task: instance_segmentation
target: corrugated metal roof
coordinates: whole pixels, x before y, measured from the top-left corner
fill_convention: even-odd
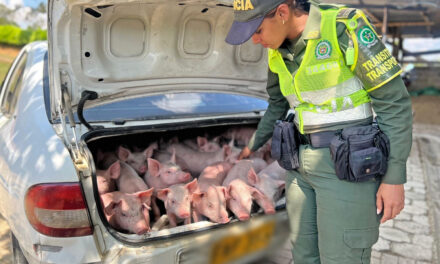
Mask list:
[[[403,38],[420,37],[440,37],[440,0],[338,0],[337,3],[344,4],[352,7],[361,8],[367,14],[378,29],[378,33],[381,32],[382,25],[385,16],[387,19],[387,34],[390,36],[397,36],[401,35]],[[334,3],[337,1],[331,1],[325,0],[320,2]]]

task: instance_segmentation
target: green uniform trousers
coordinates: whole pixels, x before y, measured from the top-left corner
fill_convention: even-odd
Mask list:
[[[374,179],[366,182],[356,183],[339,180],[335,174],[334,165],[331,159],[329,148],[314,148],[309,145],[301,145],[299,153],[300,167],[297,171],[291,171],[287,172],[286,186],[287,208],[290,223],[293,260],[295,264],[310,264],[314,263],[333,264],[345,264],[370,263],[372,245],[377,241],[379,233],[379,226],[381,215],[376,214],[376,195],[380,182]]]

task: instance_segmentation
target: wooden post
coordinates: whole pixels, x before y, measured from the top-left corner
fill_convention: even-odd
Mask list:
[[[382,28],[382,42],[385,43],[386,43],[387,35],[388,19],[388,9],[386,6],[384,9],[383,21]]]

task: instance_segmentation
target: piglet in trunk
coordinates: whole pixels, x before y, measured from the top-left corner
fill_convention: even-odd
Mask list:
[[[129,165],[139,174],[137,175],[143,175],[146,173],[147,169],[147,159],[152,157],[153,155],[153,151],[158,148],[158,147],[157,143],[153,142],[155,143],[150,144],[145,150],[137,152],[132,152],[128,149],[122,146],[119,146],[117,153],[118,159],[125,162]]]
[[[184,144],[190,147],[194,150],[197,150],[201,152],[215,152],[221,149],[221,147],[218,142],[219,140],[219,136],[211,140],[211,141],[207,139],[209,138],[197,136],[196,141],[196,142],[192,139],[188,139],[183,141]]]
[[[268,197],[273,205],[279,200],[281,196],[284,189],[285,185],[286,170],[280,167],[276,161],[271,164],[258,173],[258,175],[255,173],[250,173],[248,177],[248,183],[262,192],[266,196]]]
[[[229,223],[229,217],[226,208],[226,200],[228,197],[226,188],[221,185],[228,172],[231,168],[232,164],[228,162],[222,162],[206,167],[202,172],[198,180],[199,189],[193,195],[193,218],[194,222],[202,221],[202,215],[217,223]]]
[[[176,156],[174,151],[170,160],[166,162],[162,163],[154,159],[148,158],[148,168],[147,172],[144,176],[144,179],[148,186],[153,187],[157,190],[167,188],[175,184],[186,183],[192,180],[191,176],[188,172],[184,172],[176,163]],[[156,221],[160,216],[160,211],[156,204],[156,200],[153,198],[152,205]]]
[[[243,146],[248,144],[253,135],[256,130],[256,128],[252,127],[232,127],[234,128],[229,128],[226,132],[222,134],[222,136],[228,139],[235,139],[239,145]]]
[[[172,143],[167,147],[167,151],[171,153],[174,149],[177,156],[184,160],[193,175],[198,175],[208,166],[216,163],[226,161],[230,154],[231,154],[229,145],[225,145],[217,151],[213,152],[201,152],[194,150],[187,146],[183,144],[179,143]]]
[[[114,175],[114,178],[116,181],[117,186],[119,191],[126,193],[133,193],[147,190],[148,188],[147,184],[144,181],[136,172],[133,168],[124,162],[119,162],[121,167],[121,171],[120,175]]]
[[[114,179],[115,179],[119,178],[121,169],[119,161],[115,161],[107,170],[96,170],[96,174],[97,184],[99,194],[102,194],[115,191],[116,187]]]
[[[151,199],[153,193],[153,189],[147,190],[131,194],[122,193],[117,191],[108,193],[101,195],[101,199],[103,206],[105,215],[110,225],[115,228],[122,231],[126,231],[140,235],[150,231],[150,221],[149,214]]]
[[[195,179],[191,182],[186,184],[177,184],[173,185],[168,188],[157,190],[157,197],[163,201],[166,209],[169,222],[171,227],[175,227],[180,222],[184,221],[184,224],[191,224],[191,207],[192,193],[198,189],[197,179]]]
[[[273,204],[269,198],[257,189],[251,186],[249,182],[254,175],[256,175],[252,165],[252,160],[239,160],[229,172],[223,183],[228,189],[228,193],[231,198],[228,202],[228,208],[241,220],[245,220],[249,218],[253,199],[263,209],[266,214],[272,214],[276,212]]]

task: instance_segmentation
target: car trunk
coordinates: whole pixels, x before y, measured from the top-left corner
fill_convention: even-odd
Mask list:
[[[174,228],[166,228],[162,231],[153,231],[139,236],[115,230],[108,224],[104,217],[102,205],[99,201],[99,197],[96,178],[96,169],[108,169],[99,166],[97,160],[98,151],[107,152],[115,152],[120,145],[124,146],[130,149],[136,148],[142,150],[146,148],[153,142],[159,142],[159,148],[168,141],[177,139],[181,142],[190,139],[194,140],[198,137],[209,137],[207,138],[221,137],[220,141],[224,144],[229,144],[230,139],[224,136],[226,132],[232,128],[256,128],[258,120],[254,118],[246,120],[236,120],[232,119],[226,120],[207,120],[202,122],[192,123],[172,123],[174,124],[148,126],[130,129],[107,129],[95,130],[84,135],[84,142],[87,146],[94,161],[95,173],[93,173],[93,185],[94,195],[101,219],[111,233],[121,238],[133,239],[141,241],[151,238],[156,238],[164,236],[168,238],[171,236],[176,235],[190,231],[204,230],[207,228],[219,225],[208,220],[188,225],[181,225]],[[265,213],[254,202],[252,212],[252,217]],[[282,210],[285,206],[285,199],[283,198],[276,202],[277,210]],[[229,212],[230,218],[233,223],[238,219]],[[235,147],[240,148],[245,147],[235,140]],[[161,205],[161,213],[165,214],[164,208]],[[191,175],[196,179],[200,175]]]

